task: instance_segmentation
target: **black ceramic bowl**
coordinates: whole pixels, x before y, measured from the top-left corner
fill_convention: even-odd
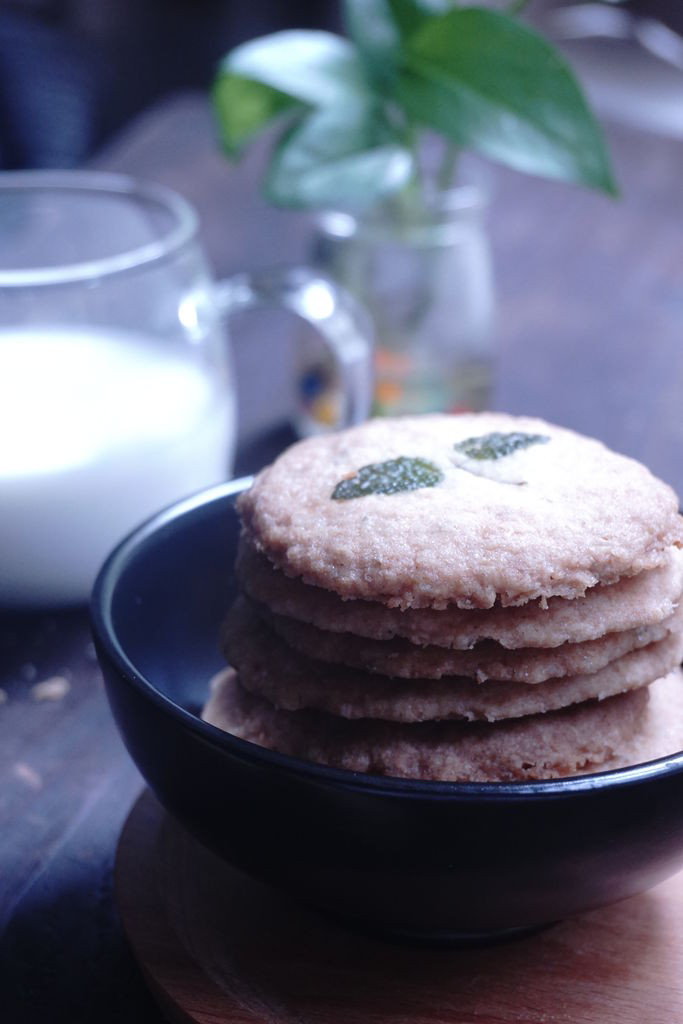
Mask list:
[[[645,890],[683,866],[683,753],[630,769],[550,782],[483,784],[432,783],[359,775],[281,756],[230,736],[198,718],[211,675],[222,667],[218,627],[235,591],[233,568],[238,532],[234,501],[246,482],[237,481],[204,493],[158,515],[123,542],[100,571],[92,599],[93,631],[112,709],[131,756],[164,806],[204,843],[233,864],[288,891],[297,898],[365,929],[434,940],[493,936],[541,925]]]

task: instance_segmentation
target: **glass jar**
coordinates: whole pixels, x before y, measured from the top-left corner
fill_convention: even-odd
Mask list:
[[[486,198],[481,186],[466,185],[442,194],[426,205],[405,209],[395,203],[360,216],[339,212],[326,212],[317,220],[312,262],[355,295],[370,313],[375,329],[375,381],[373,411],[375,415],[451,411],[479,410],[489,406],[492,388],[494,292],[491,254],[484,222]],[[328,375],[318,361],[317,379],[322,402]]]

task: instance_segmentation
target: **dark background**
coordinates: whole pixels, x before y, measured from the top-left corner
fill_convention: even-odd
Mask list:
[[[208,87],[220,56],[237,42],[288,26],[335,27],[337,4],[332,0],[300,0],[294,3],[260,0],[244,3],[234,0],[4,0],[0,5],[0,168],[9,169],[28,167],[65,167],[81,163],[134,115],[168,93],[195,87]]]
[[[338,0],[250,0],[246,3],[235,0],[0,0],[0,169],[32,167],[69,167],[83,162],[131,118],[163,96],[183,89],[208,87],[220,56],[235,44],[261,34],[292,26],[340,28]],[[672,27],[683,29],[683,4],[678,0],[628,0],[623,7],[661,19]],[[530,13],[558,2],[569,4],[573,0],[535,0]]]

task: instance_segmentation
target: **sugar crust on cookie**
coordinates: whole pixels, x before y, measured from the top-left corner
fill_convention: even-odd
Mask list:
[[[683,626],[683,607],[679,607],[669,618],[656,624],[608,634],[593,640],[548,649],[522,648],[510,651],[491,641],[484,641],[468,651],[448,650],[435,646],[417,646],[405,640],[377,641],[321,630],[282,616],[273,615],[263,606],[258,606],[258,613],[291,648],[311,658],[396,678],[439,679],[446,676],[465,676],[483,682],[488,679],[517,681],[532,684],[540,683],[548,679],[596,672],[609,663],[632,651],[657,642],[673,632],[680,633]]]
[[[609,633],[624,631],[661,622],[673,615],[683,591],[683,552],[672,546],[664,564],[660,567],[622,578],[610,586],[598,585],[588,590],[584,596],[571,600],[556,597],[542,603],[538,601],[515,607],[469,610],[452,605],[442,610],[393,608],[381,603],[358,599],[344,600],[332,592],[288,576],[254,548],[244,534],[240,540],[236,569],[241,589],[256,601],[266,605],[275,613],[325,630],[385,641],[403,637],[415,644],[439,646],[450,649],[467,650],[482,640],[492,640],[509,649],[554,647],[567,643],[579,643],[599,638]]]
[[[589,702],[563,710],[495,724],[449,722],[401,724],[372,721],[346,721],[318,711],[291,712],[274,709],[268,702],[243,690],[234,671],[229,669],[217,679],[203,714],[205,720],[237,737],[291,756],[355,772],[424,780],[489,782],[556,778],[597,769],[606,762],[614,766],[615,758],[629,747],[644,722],[648,700],[648,689],[642,688],[598,702]]]
[[[240,497],[238,508],[253,543],[286,573],[345,597],[367,599],[402,608],[492,607],[497,599],[504,607],[552,597],[577,598],[599,583],[607,584],[665,563],[670,545],[683,543],[682,523],[674,491],[636,461],[610,451],[599,442],[536,419],[490,414],[440,415],[373,420],[340,433],[307,439],[292,446],[257,477],[251,489]],[[428,459],[444,474],[439,485],[393,494],[374,494],[342,501],[331,498],[336,486],[365,466],[403,457]],[[477,466],[467,468],[453,449],[456,442],[497,431],[538,433],[550,439],[506,455],[482,477]]]
[[[683,655],[683,638],[678,634],[616,659],[597,672],[550,680],[536,684],[488,681],[482,684],[463,677],[408,680],[384,677],[339,665],[318,662],[289,649],[243,602],[237,602],[227,620],[224,632],[224,654],[239,674],[242,687],[284,710],[295,711],[311,708],[348,719],[369,718],[395,722],[418,722],[442,719],[453,719],[497,721],[556,710],[582,701],[607,698],[619,693],[645,686],[677,665]]]

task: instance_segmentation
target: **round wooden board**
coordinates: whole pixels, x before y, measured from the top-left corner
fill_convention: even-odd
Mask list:
[[[531,1024],[672,1024],[683,1019],[683,872],[650,892],[506,944],[467,949],[414,949],[367,938],[336,926],[222,863],[170,819],[148,791],[134,806],[121,835],[116,862],[117,901],[130,944],[163,1010],[170,1020],[203,1024],[466,1024],[475,1022]]]

